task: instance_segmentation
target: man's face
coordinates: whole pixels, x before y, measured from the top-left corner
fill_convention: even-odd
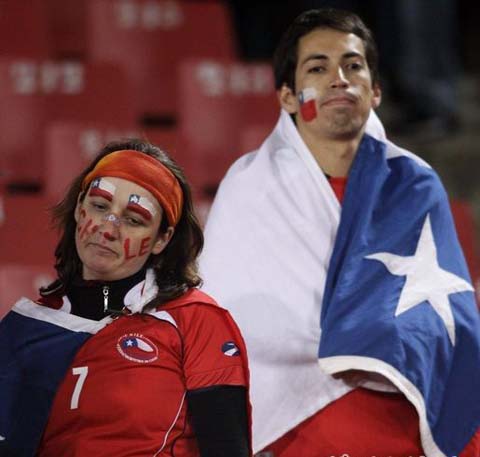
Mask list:
[[[371,108],[376,108],[380,103],[381,94],[378,86],[372,86],[371,74],[366,61],[363,41],[358,36],[326,28],[314,30],[299,40],[297,65],[295,73],[295,92],[285,85],[280,89],[279,96],[282,107],[295,116],[298,129],[302,137],[307,136],[319,139],[353,139],[361,136]]]

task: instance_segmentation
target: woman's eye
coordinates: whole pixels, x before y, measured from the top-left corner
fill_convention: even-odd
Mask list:
[[[94,209],[101,211],[104,211],[106,209],[106,205],[94,202],[92,202],[91,205]]]
[[[134,226],[139,226],[143,224],[142,221],[136,218],[130,217],[128,217],[125,219],[129,225]]]

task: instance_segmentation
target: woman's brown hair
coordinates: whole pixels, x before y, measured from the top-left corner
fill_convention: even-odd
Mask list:
[[[154,270],[158,289],[157,297],[148,305],[155,306],[173,299],[183,294],[187,289],[201,284],[201,279],[198,274],[197,258],[203,247],[203,234],[194,212],[190,187],[181,169],[167,153],[159,148],[147,142],[135,139],[109,143],[102,149],[92,162],[80,175],[75,178],[67,192],[65,198],[54,207],[52,212],[54,225],[61,231],[61,237],[55,251],[56,262],[55,267],[59,278],[47,287],[40,290],[41,295],[45,295],[62,290],[76,277],[82,274],[82,264],[77,252],[75,244],[76,221],[74,215],[78,199],[83,200],[84,196],[81,189],[84,178],[104,156],[119,150],[135,150],[148,155],[158,160],[174,174],[182,190],[183,196],[183,209],[171,240],[162,252],[157,255],[150,255],[145,265]],[[164,214],[160,227],[160,232],[164,233],[168,228],[168,222]]]

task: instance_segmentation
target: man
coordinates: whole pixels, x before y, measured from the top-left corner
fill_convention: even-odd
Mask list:
[[[305,12],[294,21],[277,48],[274,63],[276,87],[282,110],[277,126],[259,149],[237,160],[221,183],[206,229],[206,244],[200,266],[206,289],[231,311],[245,336],[250,359],[254,451],[268,457],[333,456],[480,456],[480,434],[475,435],[480,423],[480,322],[466,265],[456,236],[446,194],[436,174],[423,160],[386,140],[370,111],[380,104],[376,49],[370,32],[356,15],[336,10],[322,9]]]

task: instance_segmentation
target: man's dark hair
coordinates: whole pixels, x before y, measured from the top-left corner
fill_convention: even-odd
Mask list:
[[[157,255],[151,254],[145,265],[154,270],[158,287],[158,295],[149,306],[155,306],[175,298],[183,294],[188,288],[197,286],[201,284],[201,280],[198,274],[197,263],[197,258],[203,247],[203,234],[197,219],[194,213],[190,187],[180,167],[161,149],[147,142],[135,139],[130,139],[123,141],[110,143],[103,148],[88,167],[73,181],[64,199],[53,208],[53,222],[61,232],[61,237],[55,251],[56,262],[55,266],[59,279],[39,292],[44,295],[64,289],[74,278],[82,274],[82,264],[75,245],[75,231],[77,226],[74,215],[78,197],[82,202],[86,193],[81,191],[82,183],[85,177],[103,157],[113,152],[121,150],[135,150],[155,158],[173,173],[182,189],[183,197],[183,206],[181,215],[171,240],[162,252]],[[165,234],[169,225],[164,212],[159,231]]]
[[[354,34],[360,38],[364,44],[367,63],[372,76],[372,84],[378,83],[379,79],[378,70],[378,51],[372,33],[366,26],[359,16],[351,12],[329,8],[308,10],[304,12],[296,18],[283,35],[275,51],[273,62],[275,82],[275,87],[278,91],[284,83],[295,92],[295,72],[297,64],[298,54],[298,43],[301,38],[316,29],[328,28],[336,30],[341,32]]]

